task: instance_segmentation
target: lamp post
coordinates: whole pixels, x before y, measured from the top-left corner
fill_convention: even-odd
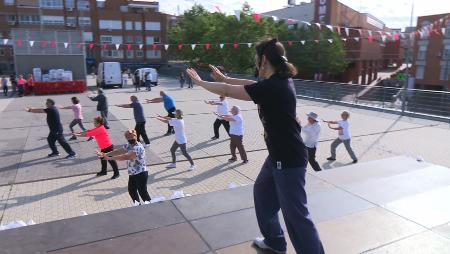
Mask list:
[[[413,59],[411,50],[412,46],[412,39],[410,35],[407,46],[407,56],[408,56],[407,60],[407,64],[405,72],[406,76],[406,82],[404,86],[402,100],[402,108],[401,106],[402,113],[404,113],[406,109],[406,104],[407,94],[409,90],[409,83],[411,82],[410,71],[410,66],[409,61],[411,61],[411,66],[412,64],[412,59]],[[410,21],[410,26],[411,28],[413,23],[414,5],[414,0],[412,0],[411,10]]]

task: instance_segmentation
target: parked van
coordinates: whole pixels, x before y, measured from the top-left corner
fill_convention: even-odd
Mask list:
[[[103,87],[101,88],[117,86],[122,88],[123,87],[122,76],[121,67],[119,62],[103,62],[98,65],[97,81],[97,87]]]
[[[145,77],[147,73],[150,73],[151,75],[151,83],[153,86],[157,86],[158,84],[158,73],[156,69],[152,68],[139,68],[141,69],[137,69],[134,74],[135,79],[139,79],[140,80],[135,80],[135,82],[139,81],[143,81],[142,82],[143,85],[145,82]]]

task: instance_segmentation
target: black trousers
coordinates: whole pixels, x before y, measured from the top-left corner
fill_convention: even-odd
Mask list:
[[[114,160],[110,160],[108,161],[103,159],[99,159],[101,160],[101,171],[102,173],[106,173],[107,171],[107,163],[109,162],[113,170],[114,174],[115,175],[119,175],[119,171],[117,162]],[[101,152],[106,153],[110,152],[114,150],[114,146],[112,144],[111,146],[101,150]]]
[[[129,175],[128,187],[128,191],[131,198],[132,198],[133,202],[137,201],[140,202],[140,200],[139,195],[145,203],[145,201],[150,201],[151,199],[147,189],[148,171],[145,171],[135,175]]]
[[[225,129],[229,136],[229,133],[230,125],[228,121],[219,119],[216,119],[213,125],[214,127],[214,136],[217,138],[219,138],[219,129],[221,125],[223,125]]]
[[[174,106],[173,108],[172,108],[167,111],[168,113],[168,115],[166,116],[173,118],[175,117],[175,114],[174,113],[176,109]],[[172,133],[173,131],[173,126],[170,126],[170,124],[168,124],[168,129],[167,133]]]
[[[308,159],[309,163],[313,169],[313,170],[317,171],[321,171],[321,168],[319,164],[316,160],[316,148],[311,148],[307,147],[308,155]]]
[[[143,123],[136,123],[135,129],[136,131],[138,141],[140,140],[140,136],[142,136],[143,140],[144,140],[145,144],[150,144],[150,142],[146,133],[145,126],[146,122],[141,122]]]
[[[4,96],[7,96],[8,92],[8,86],[3,86],[3,90]]]
[[[75,153],[65,139],[63,135],[63,133],[58,133],[50,132],[47,139],[48,143],[49,146],[52,151],[53,154],[55,154],[59,153],[56,146],[56,141],[58,141],[58,142],[69,155],[75,155]]]
[[[21,97],[24,95],[24,86],[19,86],[17,87],[18,91],[18,96]]]

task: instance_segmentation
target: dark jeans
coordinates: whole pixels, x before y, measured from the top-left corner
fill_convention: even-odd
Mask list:
[[[21,97],[24,95],[24,86],[19,86],[17,87],[18,91],[18,96]]]
[[[286,250],[286,242],[283,231],[279,223],[278,213],[281,208],[290,239],[297,253],[308,254],[323,254],[324,250],[316,228],[310,216],[307,206],[307,198],[305,190],[305,168],[287,168],[277,169],[273,164],[269,156],[265,162],[254,184],[254,201],[256,214],[260,230],[265,239],[266,244],[275,249],[281,251]]]
[[[3,86],[3,90],[4,96],[7,96],[8,92],[8,86]]]
[[[110,160],[108,161],[103,159],[99,159],[101,160],[101,171],[102,173],[106,173],[107,171],[107,163],[109,162],[113,170],[114,174],[115,175],[119,175],[119,171],[117,162],[114,160]],[[108,153],[114,150],[114,146],[112,144],[111,146],[101,150],[101,152],[106,153]]]
[[[129,175],[128,187],[128,191],[131,198],[132,198],[133,202],[136,201],[140,202],[140,200],[139,195],[145,203],[145,201],[150,201],[151,199],[147,189],[148,171],[145,171],[135,175]]]
[[[144,140],[145,144],[150,144],[150,142],[146,133],[145,126],[146,122],[141,122],[143,123],[136,123],[135,129],[136,131],[138,141],[140,140],[140,136],[142,136],[143,140]]]
[[[172,108],[167,111],[168,113],[168,115],[166,116],[173,118],[175,117],[174,111],[175,113],[176,108],[174,108],[176,107]],[[168,124],[168,129],[167,133],[172,133],[173,131],[173,126],[170,126],[170,124]]]
[[[219,119],[216,119],[213,126],[214,126],[214,136],[217,138],[219,138],[219,129],[221,125],[223,125],[225,129],[229,136],[229,133],[230,125],[228,121]]]
[[[182,152],[183,155],[187,158],[191,165],[194,165],[194,163],[191,157],[187,152],[186,148],[186,144],[179,144],[175,141],[172,146],[170,150],[172,158],[172,163],[176,163],[176,157],[175,153],[178,148],[180,148]]]
[[[190,78],[187,82],[188,88],[193,88],[193,82]]]
[[[109,128],[108,117],[108,110],[103,110],[105,111],[100,111],[100,114],[103,119],[103,124],[105,128]]]
[[[135,89],[136,91],[140,90],[141,85],[140,82],[141,81],[137,81],[136,83],[135,81]]]
[[[316,148],[311,148],[307,147],[308,155],[308,161],[312,168],[316,171],[321,171],[321,168],[319,164],[316,160]]]
[[[146,89],[149,91],[151,91],[151,81],[150,80],[146,80],[145,83]]]
[[[236,148],[237,148],[240,154],[240,156],[243,161],[247,161],[247,157],[245,149],[243,145],[243,136],[241,136],[230,134],[230,147],[232,158],[236,158]]]
[[[58,142],[69,155],[75,155],[75,153],[65,139],[63,135],[63,133],[58,133],[50,132],[47,139],[49,146],[52,151],[53,154],[55,154],[59,153],[56,146],[56,141],[58,141]]]
[[[71,131],[71,133],[74,133],[73,127],[76,125],[80,125],[78,126],[84,131],[86,131],[85,127],[84,127],[81,119],[73,119],[69,126],[69,127]]]

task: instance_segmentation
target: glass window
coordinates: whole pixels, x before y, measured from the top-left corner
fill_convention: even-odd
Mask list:
[[[446,61],[450,60],[450,45],[445,45],[443,51],[442,56],[442,60],[448,60]]]
[[[131,21],[126,21],[125,24],[125,29],[128,30],[133,30],[133,22]]]
[[[136,50],[136,54],[135,52],[137,58],[141,58],[145,55],[144,54],[143,50]]]
[[[5,49],[4,48],[0,48],[0,56],[4,56],[5,54]]]
[[[135,26],[135,30],[142,30],[142,22],[136,21],[134,23]]]
[[[89,0],[78,0],[77,3],[77,8],[80,10],[88,10],[90,9],[90,5]]]
[[[14,0],[4,0],[4,5],[14,5]]]
[[[143,37],[141,36],[135,36],[135,42],[140,44],[141,43],[143,42]]]
[[[43,17],[42,15],[42,20],[44,24],[53,25],[63,25],[64,23],[64,17],[62,16],[48,16],[44,15]]]
[[[121,44],[122,42],[122,36],[115,36],[105,35],[101,35],[100,37],[100,41],[101,43],[116,44]]]
[[[126,52],[126,56],[129,60],[130,59],[134,58],[134,51],[132,50],[127,50]]]
[[[66,25],[71,26],[76,26],[76,17],[66,17]]]
[[[427,50],[427,46],[420,46],[419,49],[417,57],[417,60],[425,60],[426,58]]]
[[[159,50],[147,50],[147,58],[152,59],[160,59],[161,57],[161,51]]]
[[[93,33],[91,32],[83,32],[83,40],[86,41],[93,41]]]
[[[443,65],[441,65],[440,79],[441,81],[445,81],[450,80],[450,63],[448,61]]]
[[[162,30],[161,29],[160,22],[145,22],[145,30],[156,31]]]
[[[17,20],[17,16],[15,15],[8,15],[8,22],[11,23],[16,21]]]
[[[97,0],[97,7],[100,8],[104,8],[105,6],[105,0],[101,1],[102,0]]]
[[[147,45],[154,44],[155,40],[154,42],[154,37],[152,36],[146,36],[146,43]]]
[[[90,26],[91,24],[91,18],[89,17],[79,17],[79,25],[82,26]]]
[[[52,9],[63,9],[63,1],[61,0],[40,0],[40,6],[41,8]]]
[[[19,23],[22,24],[40,24],[40,16],[38,15],[19,15]]]
[[[75,8],[75,0],[65,0],[65,5],[66,9],[71,9]]]
[[[101,52],[101,56],[105,58],[123,58],[123,50],[110,50],[102,49]]]
[[[424,66],[422,66],[418,65],[417,67],[416,65],[416,79],[423,79],[424,77],[424,70],[425,70]]]
[[[128,10],[128,6],[120,6],[120,10],[123,12],[128,12],[129,8]]]
[[[125,38],[125,42],[128,43],[132,43],[133,41],[133,36],[129,35],[128,34]]]
[[[99,28],[102,29],[110,29],[121,30],[122,28],[122,21],[118,20],[99,20]]]

